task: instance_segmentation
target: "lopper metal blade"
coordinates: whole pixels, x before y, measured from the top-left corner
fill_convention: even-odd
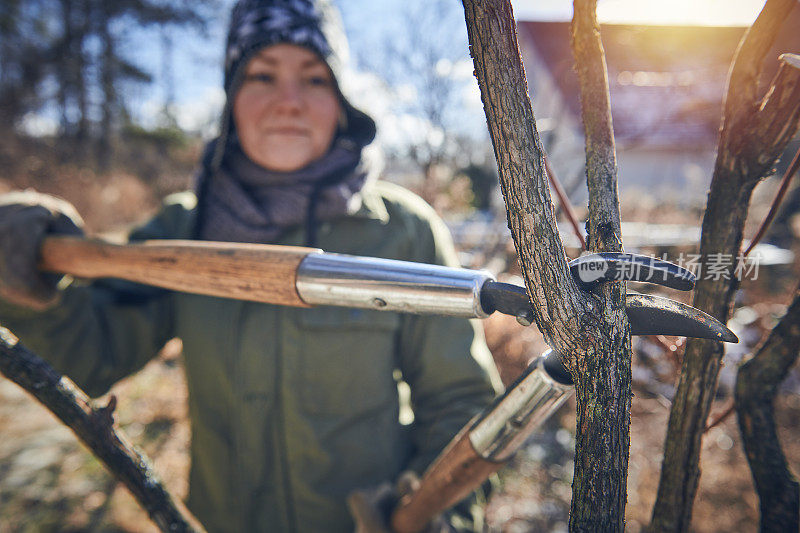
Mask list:
[[[689,305],[665,298],[629,292],[626,296],[626,308],[632,335],[666,335],[692,337],[717,340],[727,342],[738,342],[736,335],[717,319]],[[525,288],[520,286],[499,282],[487,281],[481,291],[481,302],[486,312],[496,311],[516,317],[522,322],[530,322],[533,315]]]
[[[738,337],[720,321],[704,312],[689,305],[666,298],[634,293],[628,293],[626,297],[626,310],[631,326],[631,335],[666,335],[702,338],[734,343],[739,341]]]

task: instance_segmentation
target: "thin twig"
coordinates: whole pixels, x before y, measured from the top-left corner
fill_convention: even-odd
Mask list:
[[[765,233],[777,213],[779,207],[787,191],[792,178],[800,166],[800,150],[799,148],[782,179],[781,185],[772,203],[768,213],[744,254],[746,258],[759,242]]]
[[[678,353],[677,349],[683,345],[683,339],[680,339],[673,343],[668,340],[664,335],[648,335],[646,338],[664,350],[663,354],[668,356],[676,370],[677,371],[680,367],[682,356]]]
[[[545,169],[549,179],[550,184],[559,200],[560,205],[564,212],[576,236],[580,241],[582,250],[586,251],[587,248],[585,239],[577,221],[577,216],[570,202],[568,197],[556,175],[550,166],[548,157],[544,154]]]
[[[671,348],[672,346],[666,339],[663,335],[647,335],[646,338],[653,343],[657,345],[666,351],[672,351]]]
[[[720,424],[728,418],[734,413],[735,409],[735,404],[733,400],[731,400],[728,406],[720,413],[709,422],[704,431],[706,433],[713,428]]]

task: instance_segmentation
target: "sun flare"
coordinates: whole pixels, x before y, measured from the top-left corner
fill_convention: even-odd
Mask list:
[[[598,5],[598,18],[600,22],[609,23],[666,25],[696,25],[713,26],[750,25],[764,5],[764,0],[672,0],[667,2],[654,0],[599,0]]]

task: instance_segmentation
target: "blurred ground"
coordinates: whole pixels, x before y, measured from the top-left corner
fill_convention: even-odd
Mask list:
[[[157,531],[133,499],[76,440],[72,433],[16,385],[0,377],[0,532],[115,531],[138,532]],[[503,532],[566,531],[571,494],[574,444],[575,404],[571,399],[530,441],[501,473],[502,489],[493,496],[487,511],[490,530]],[[186,416],[186,388],[180,360],[180,343],[174,343],[138,374],[118,384],[112,391],[118,398],[117,419],[120,427],[154,462],[155,469],[176,496],[185,497],[187,489],[189,428]],[[756,497],[733,416],[709,432],[704,440],[700,489],[695,503],[692,532],[756,531],[758,518]],[[628,531],[637,532],[648,522],[658,483],[663,438],[669,412],[667,400],[636,391],[633,401],[627,515]],[[800,471],[800,395],[783,393],[777,404],[777,418],[785,451],[795,472]],[[503,328],[491,323],[486,327],[490,340]],[[724,398],[717,402],[717,409],[726,402]]]
[[[535,531],[567,531],[574,457],[575,403],[573,397],[530,440],[501,473],[504,488],[492,498],[488,511],[490,530],[512,533]],[[627,531],[638,532],[648,523],[658,487],[664,439],[676,373],[672,362],[668,361],[653,372],[651,364],[644,364],[643,350],[654,352],[654,346],[635,339],[634,380],[628,486]],[[693,512],[692,532],[758,531],[758,504],[750,473],[742,447],[735,416],[731,416],[704,436],[701,463],[702,474]],[[796,422],[800,417],[800,373],[796,367],[783,388],[776,405],[776,418],[784,451],[794,472],[800,472],[800,428]],[[501,316],[502,324],[494,317],[487,320],[487,339],[496,357],[503,357],[503,348],[496,343],[509,335],[507,330],[521,327]],[[730,403],[732,384],[724,373],[712,413],[712,418]],[[532,353],[538,353],[538,342],[531,339]],[[728,373],[733,364],[726,362]],[[512,345],[506,345],[511,351],[517,348]],[[533,337],[529,330],[524,336]]]
[[[76,439],[70,430],[14,383],[0,377],[0,531],[38,532],[97,531],[158,531],[132,497]],[[117,384],[111,391],[118,399],[116,419],[123,432],[152,459],[155,470],[173,493],[182,499],[188,492],[188,447],[190,436],[186,400],[187,391],[180,359],[180,342],[172,341],[153,362],[136,375]],[[108,402],[105,397],[98,400],[102,405]]]
[[[0,377],[0,532],[111,531],[157,531],[128,493],[106,473],[66,428],[12,382]],[[491,531],[566,531],[571,494],[575,419],[575,401],[570,401],[540,430],[501,473],[502,489],[493,496],[486,513]],[[176,496],[185,497],[187,488],[189,428],[186,412],[186,393],[179,344],[176,340],[140,373],[119,383],[112,391],[118,399],[117,420],[124,432],[153,459],[156,470]],[[104,177],[70,166],[59,167],[58,179],[33,155],[15,173],[0,174],[0,192],[27,186],[66,197],[86,216],[90,230],[120,232],[132,222],[146,219],[156,208],[163,193],[188,186],[190,173],[184,168],[162,168],[158,187],[136,175],[119,172]],[[658,483],[662,446],[681,346],[669,354],[651,344],[638,341],[635,359],[627,517],[629,531],[635,532],[648,522]],[[757,531],[757,501],[733,416],[705,435],[700,488],[694,507],[693,532]],[[760,280],[745,283],[739,296],[738,333],[752,348],[775,323],[798,280],[797,264],[762,272]],[[495,316],[485,321],[487,340],[507,380],[520,372],[528,360],[546,348],[536,328],[522,328],[511,317]],[[796,367],[779,395],[776,414],[785,452],[794,471],[800,473],[800,378]],[[642,197],[623,215],[623,219],[697,224],[702,213],[685,211]],[[712,415],[728,405],[735,376],[735,364],[748,350],[732,353],[721,373],[720,388]],[[757,224],[767,207],[757,194],[750,226]],[[515,268],[513,255],[503,259],[510,270]],[[769,190],[759,193],[767,201],[772,197]]]

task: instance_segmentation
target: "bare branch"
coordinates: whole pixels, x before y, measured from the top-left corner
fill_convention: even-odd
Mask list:
[[[797,531],[800,524],[800,486],[788,466],[779,442],[774,419],[774,400],[778,387],[797,360],[800,343],[800,288],[795,291],[794,299],[786,314],[757,351],[756,355],[740,367],[737,378],[735,397],[738,421],[746,453],[760,501],[761,531]]]
[[[613,283],[603,288],[600,297],[586,293],[577,288],[567,269],[564,249],[556,228],[554,210],[546,181],[544,156],[527,92],[527,85],[516,38],[516,28],[509,0],[463,0],[472,55],[497,161],[503,194],[507,205],[509,226],[520,257],[521,267],[533,305],[536,322],[550,346],[564,357],[575,381],[578,400],[578,420],[572,514],[569,525],[573,531],[619,531],[623,529],[629,434],[630,392],[630,344],[624,308],[624,283]],[[603,127],[598,123],[600,133],[589,152],[594,168],[589,171],[593,200],[596,244],[608,250],[621,247],[616,192],[616,175],[612,140],[610,160],[607,143],[603,142]],[[608,121],[608,138],[613,139]]]
[[[732,154],[746,153],[742,133],[750,131],[753,115],[759,108],[760,98],[758,92],[759,78],[762,71],[764,58],[773,44],[779,29],[798,0],[769,0],[740,43],[734,59],[729,77],[722,124],[722,133],[719,147]]]
[[[779,28],[798,0],[768,0],[759,16],[740,44],[731,71],[716,162],[702,227],[700,254],[702,258],[719,257],[737,257],[741,248],[744,225],[752,192],[756,184],[770,170],[798,126],[800,98],[784,98],[793,90],[786,80],[793,79],[792,69],[784,67],[763,99],[758,98],[758,78],[764,57],[774,41]],[[700,476],[699,461],[702,435],[711,406],[723,351],[721,343],[690,338],[687,344],[679,381],[670,416],[658,493],[650,528],[656,531],[685,531],[690,527],[692,505]],[[724,322],[728,320],[734,292],[738,285],[732,261],[724,275],[714,279],[701,276],[695,291],[693,305]],[[766,127],[759,125],[763,117],[770,117],[772,123]]]
[[[60,375],[43,360],[25,348],[11,332],[0,326],[0,372],[26,390],[64,422],[76,435],[104,464],[113,475],[122,481],[163,532],[203,532],[204,528],[179,500],[173,497],[152,470],[146,457],[134,448],[114,426],[113,413],[117,401],[113,396],[106,407],[95,407],[89,397],[70,380]]]
[[[581,316],[591,311],[592,303],[580,291],[569,272],[564,248],[559,236],[544,167],[544,153],[537,130],[527,91],[527,84],[516,37],[516,28],[510,3],[503,0],[482,1],[464,0],[464,4],[471,52],[497,161],[501,187],[508,209],[508,223],[520,257],[521,266],[536,314],[536,322],[551,346],[564,353],[574,352],[580,341],[579,327]]]
[[[621,229],[616,178],[617,174],[615,144],[612,122],[606,63],[596,16],[597,0],[575,0],[571,35],[575,67],[579,78],[582,116],[586,143],[587,181],[589,192],[589,250],[602,252],[622,250]]]
[[[781,154],[784,148],[795,134],[800,116],[800,56],[793,54],[782,54],[779,59],[781,63],[767,93],[761,102],[750,135],[753,141],[750,147],[748,166],[751,175],[761,177],[770,173],[774,163]],[[755,150],[758,146],[762,150]]]
[[[800,167],[800,148],[796,153],[787,170],[783,177],[780,187],[771,205],[768,213],[755,235],[751,240],[749,246],[744,252],[744,256],[748,256],[759,242],[766,232],[778,211],[793,176]]]
[[[576,459],[570,520],[570,531],[623,531],[625,510],[630,436],[631,378],[631,350],[629,328],[625,311],[626,283],[610,283],[600,289],[600,303],[605,321],[599,329],[606,336],[598,351],[588,351],[576,379],[576,394],[578,409],[578,429],[576,437]],[[573,53],[580,86],[582,118],[586,145],[586,171],[589,196],[589,251],[623,251],[617,184],[616,156],[606,64],[596,16],[597,0],[575,0],[571,32]],[[597,462],[614,465],[602,467]],[[587,329],[587,336],[595,333]]]
[[[579,226],[576,214],[571,204],[568,196],[549,163],[549,159],[545,156],[544,162],[550,185],[558,198],[559,202],[559,207],[564,213],[577,238],[581,245],[582,250],[587,251],[587,244],[584,237],[583,232]],[[555,214],[558,215],[558,209]]]
[[[704,433],[706,433],[726,420],[735,410],[735,406],[734,402],[730,402],[730,404],[726,407],[715,417],[711,420],[705,428]]]

